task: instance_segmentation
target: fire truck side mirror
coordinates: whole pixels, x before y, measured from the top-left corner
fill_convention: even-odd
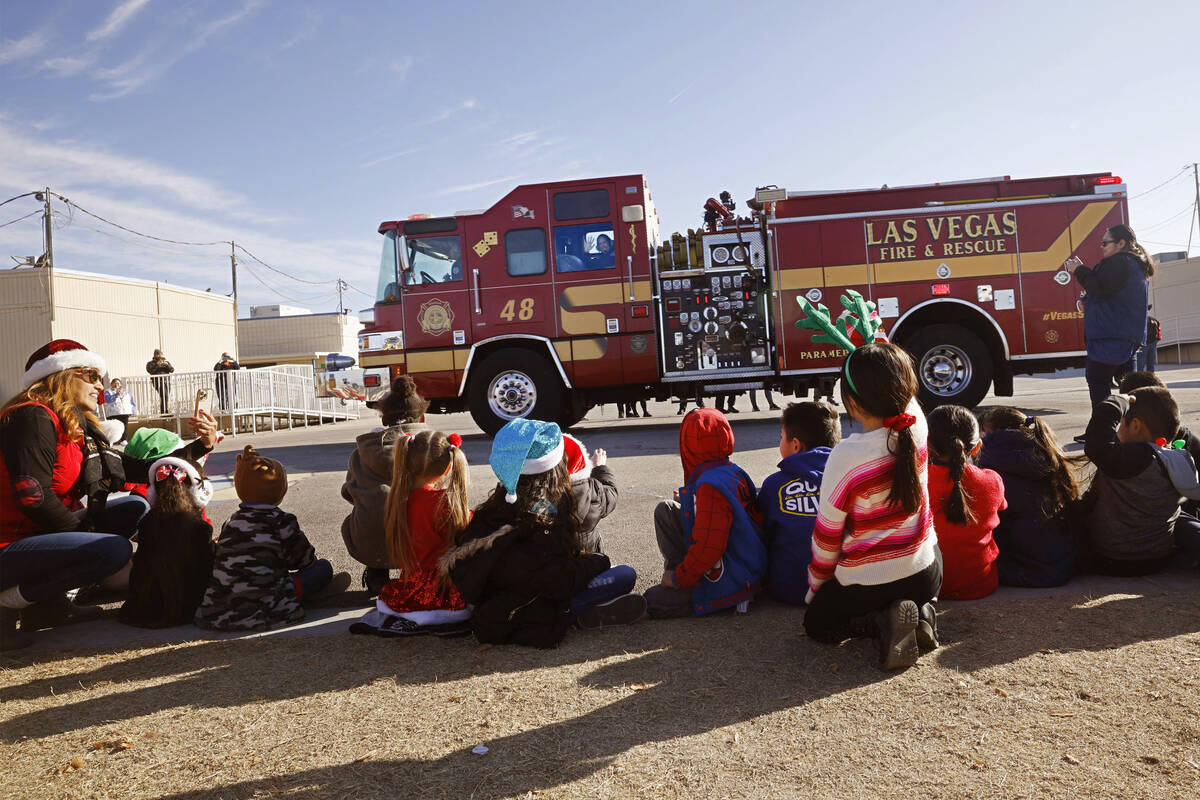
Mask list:
[[[412,266],[408,260],[407,243],[406,235],[400,235],[397,241],[397,251],[400,267],[402,272],[407,273],[412,271]]]

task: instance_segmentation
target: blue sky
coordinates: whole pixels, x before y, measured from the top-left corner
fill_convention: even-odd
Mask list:
[[[235,240],[267,263],[314,283],[297,283],[247,263],[274,291],[240,271],[241,305],[284,302],[331,311],[338,275],[368,293],[375,287],[381,221],[419,212],[439,214],[489,206],[517,183],[639,172],[647,175],[666,232],[699,225],[703,200],[728,188],[741,203],[757,185],[773,183],[792,190],[866,187],[1003,175],[1021,177],[1111,169],[1130,186],[1132,224],[1152,252],[1184,249],[1194,194],[1191,171],[1138,198],[1200,157],[1195,40],[1200,11],[1196,2],[792,2],[368,2],[117,0],[22,2],[0,3],[0,200],[46,185],[102,217],[159,237],[190,241]],[[54,247],[58,266],[158,279],[222,293],[230,291],[228,247],[182,247],[140,240],[59,205]],[[41,253],[38,216],[0,228],[0,258]],[[0,207],[0,225],[36,209],[31,197]],[[372,300],[350,291],[347,305],[365,307]]]

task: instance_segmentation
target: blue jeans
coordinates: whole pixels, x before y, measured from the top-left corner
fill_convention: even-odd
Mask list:
[[[587,609],[604,603],[631,592],[636,582],[636,572],[632,567],[621,565],[609,569],[594,578],[583,591],[573,597],[570,603],[572,620]]]
[[[1156,371],[1157,361],[1157,341],[1148,341],[1138,352],[1135,356],[1134,361],[1134,367],[1135,371],[1147,371],[1152,372]]]
[[[325,559],[316,559],[312,564],[292,574],[296,583],[298,599],[302,601],[325,588],[332,581],[333,571],[331,563]]]
[[[95,526],[105,533],[83,532],[66,532],[26,536],[0,549],[0,590],[18,584],[22,597],[31,602],[39,602],[71,589],[91,584],[120,570],[131,559],[132,549],[129,539],[136,531],[137,524],[150,507],[145,499],[135,495],[110,501]]]

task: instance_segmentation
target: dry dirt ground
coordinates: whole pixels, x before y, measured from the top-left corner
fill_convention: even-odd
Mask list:
[[[804,638],[798,610],[761,602],[750,615],[643,624],[597,632],[573,632],[556,651],[479,646],[471,639],[382,640],[369,637],[234,639],[128,649],[19,655],[4,659],[0,685],[0,754],[5,798],[646,797],[1095,797],[1192,798],[1200,794],[1200,594],[1193,576],[1174,574],[1156,582],[1140,581],[1138,593],[1081,594],[1078,586],[1023,597],[1002,595],[969,604],[946,604],[940,620],[943,647],[901,674],[881,674],[865,640],[828,648]]]
[[[38,634],[36,647],[0,657],[0,798],[627,798],[874,798],[1200,798],[1200,574],[1174,572],[1148,579],[1086,579],[1052,591],[1002,591],[981,601],[942,604],[941,648],[904,673],[881,674],[868,641],[829,648],[804,638],[801,610],[758,601],[748,615],[653,623],[596,632],[572,632],[555,651],[480,646],[472,638],[391,640],[351,636],[337,620],[272,637],[176,640],[204,635],[187,627],[153,640],[109,621]],[[656,581],[662,564],[646,524],[654,504],[679,483],[675,408],[654,403],[652,420],[617,421],[611,407],[582,427],[586,443],[607,448],[621,487],[621,503],[604,528],[605,550],[639,570],[639,591]],[[283,506],[298,515],[320,553],[351,570],[338,530],[346,506],[337,496],[354,434],[374,423],[365,419],[354,426],[260,435],[255,444],[285,462],[298,480]],[[1087,395],[1081,377],[1020,379],[1014,404],[1050,416],[1065,442],[1086,422]],[[776,417],[765,413],[737,415],[738,460],[755,477],[769,474],[778,459]],[[466,440],[476,502],[493,481],[487,468],[488,441],[473,433]],[[1174,369],[1171,388],[1186,409],[1200,408],[1200,368]],[[230,470],[242,438],[227,443],[209,465],[218,472]],[[438,422],[470,435],[470,420],[458,414]],[[209,507],[218,522],[230,515],[234,499]]]

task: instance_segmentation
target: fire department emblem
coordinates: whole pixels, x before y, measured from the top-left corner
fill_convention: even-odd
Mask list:
[[[449,302],[438,299],[432,299],[421,304],[418,316],[418,322],[423,332],[430,335],[439,335],[451,331],[454,315]]]
[[[1059,338],[1059,333],[1055,329],[1050,329],[1045,332],[1044,337],[1047,343],[1053,344],[1058,342]]]

